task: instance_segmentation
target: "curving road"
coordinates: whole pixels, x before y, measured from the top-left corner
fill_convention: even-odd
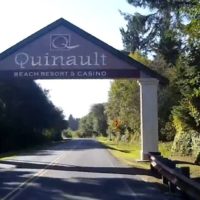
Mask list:
[[[124,165],[118,161],[110,154],[108,150],[96,141],[91,139],[79,139],[75,140],[70,140],[57,145],[33,152],[21,154],[12,158],[4,160],[0,160],[0,199],[3,200],[84,200],[174,200],[179,198],[166,193],[160,191],[155,183],[149,183],[143,182],[138,175],[146,173],[144,171],[136,170]]]

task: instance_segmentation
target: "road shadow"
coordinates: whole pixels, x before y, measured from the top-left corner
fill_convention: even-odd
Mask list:
[[[20,188],[21,194],[15,197],[15,200],[57,200],[65,199],[72,200],[76,199],[77,200],[93,199],[100,200],[134,200],[138,197],[143,200],[160,200],[165,196],[169,200],[180,200],[180,198],[171,194],[167,192],[165,187],[162,191],[157,188],[162,186],[158,183],[147,183],[143,181],[135,179],[127,178],[119,178],[119,176],[106,177],[102,177],[96,176],[91,177],[87,175],[82,177],[77,176],[79,175],[74,175],[74,177],[68,178],[59,178],[42,176],[34,178],[31,182],[27,182],[25,185]],[[12,189],[17,187],[20,182],[24,182],[27,177],[32,176],[28,169],[23,169],[25,170],[19,172],[11,171],[6,174],[0,173],[1,180],[0,185],[0,199]],[[92,168],[82,168],[72,167],[66,170],[66,174],[69,170],[78,170],[82,172],[85,172]],[[97,173],[111,173],[108,169],[101,170],[97,168],[94,172],[97,171]],[[11,180],[6,179],[8,175]]]
[[[84,166],[64,165],[47,165],[49,164],[48,162],[44,163],[34,161],[34,163],[28,162],[24,160],[17,161],[13,160],[0,160],[0,166],[3,165],[13,166],[17,169],[45,169],[61,171],[71,171],[78,172],[97,173],[117,174],[130,175],[147,175],[151,176],[152,174],[150,170],[139,168],[133,167],[135,168],[127,167],[98,167]],[[1,166],[0,168],[1,170]]]

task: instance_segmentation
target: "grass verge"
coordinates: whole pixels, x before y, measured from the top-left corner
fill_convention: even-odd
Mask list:
[[[102,137],[98,137],[97,140],[106,146],[108,146],[112,154],[118,159],[132,167],[143,169],[149,169],[149,163],[141,162],[137,162],[140,158],[140,144],[137,142],[131,144],[123,143],[122,142],[116,143],[112,141],[110,141],[106,138]],[[172,143],[160,143],[159,146],[159,150],[163,156],[173,160],[177,163],[177,167],[188,167],[190,168],[190,172],[191,178],[197,181],[198,182],[200,182],[200,166],[194,164],[194,159],[190,156],[177,156],[171,155],[171,149]],[[160,180],[153,178],[155,177],[150,177],[144,176],[143,179],[152,182],[152,181],[156,182],[160,182]]]

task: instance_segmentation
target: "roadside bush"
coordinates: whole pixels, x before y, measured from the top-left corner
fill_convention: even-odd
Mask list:
[[[78,130],[79,131],[74,131],[73,133],[73,137],[76,138],[82,138],[83,136],[82,132]]]
[[[52,133],[49,129],[45,129],[43,132],[43,136],[46,141],[51,141],[53,139],[52,134]]]
[[[174,155],[190,155],[195,158],[195,163],[200,163],[200,137],[198,132],[192,130],[188,130],[184,132],[178,132],[180,133],[176,134],[172,147],[172,151]]]
[[[172,152],[173,154],[182,155],[192,155],[192,136],[191,134],[187,132],[188,133],[184,132],[181,132],[177,133],[174,139],[174,140],[172,148]]]
[[[73,131],[70,129],[66,129],[62,131],[62,135],[67,138],[72,138],[73,136]]]
[[[176,133],[176,131],[175,127],[174,127],[172,122],[170,121],[166,123],[164,128],[162,128],[160,129],[159,140],[163,142],[168,142],[173,141]]]

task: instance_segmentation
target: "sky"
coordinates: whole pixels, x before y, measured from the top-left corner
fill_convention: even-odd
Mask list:
[[[117,49],[121,50],[123,49],[122,38],[120,31],[121,27],[126,27],[126,22],[123,17],[119,12],[119,10],[133,14],[136,11],[134,7],[130,5],[124,0],[0,0],[0,53],[37,31],[58,19],[62,17],[63,18],[103,41]],[[49,90],[49,96],[53,103],[62,110],[67,119],[70,114],[77,118],[80,118],[88,114],[90,109],[93,104],[106,102],[108,98],[108,92],[110,88],[110,84],[111,80],[37,80],[36,82],[44,89]]]

